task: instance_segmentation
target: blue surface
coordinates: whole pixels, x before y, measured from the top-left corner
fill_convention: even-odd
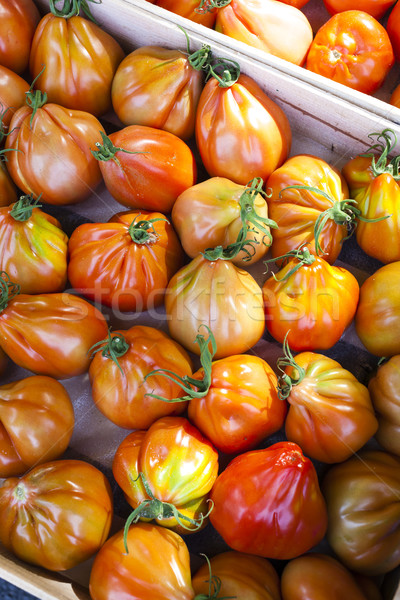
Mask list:
[[[9,583],[1,579],[0,580],[0,600],[37,600],[37,598],[25,592],[19,588],[14,587]]]

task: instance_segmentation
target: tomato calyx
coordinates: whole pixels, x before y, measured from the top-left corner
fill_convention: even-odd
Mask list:
[[[220,578],[216,575],[212,575],[211,564],[209,559],[206,554],[201,553],[201,557],[203,555],[207,562],[209,573],[209,578],[207,581],[209,584],[208,594],[197,594],[193,600],[233,600],[237,598],[237,596],[219,596],[220,591],[222,583]]]
[[[278,384],[277,389],[279,400],[286,400],[290,394],[293,386],[297,385],[305,378],[305,369],[301,367],[296,363],[287,340],[290,329],[286,334],[283,343],[283,348],[284,356],[279,357],[276,364],[278,369],[281,373],[278,377]],[[291,376],[285,370],[286,367],[291,367]]]
[[[4,310],[7,307],[10,300],[20,293],[20,285],[11,281],[9,275],[4,271],[0,271],[0,312]]]
[[[201,0],[200,4],[193,10],[199,14],[204,14],[210,12],[214,9],[219,9],[224,7],[230,4],[232,0]]]
[[[270,197],[263,189],[263,179],[258,177],[249,182],[246,186],[244,191],[239,199],[240,211],[240,216],[242,223],[242,229],[246,228],[245,232],[238,234],[245,239],[249,231],[248,225],[251,224],[254,226],[251,230],[259,230],[267,237],[270,243],[272,242],[272,237],[269,228],[277,229],[278,225],[274,220],[259,216],[254,208],[254,202],[258,193],[265,197]],[[262,242],[266,245],[264,241]]]
[[[372,133],[367,136],[373,141],[375,137],[377,142],[369,147],[367,153],[359,156],[371,158],[371,168],[374,178],[386,173],[391,175],[396,181],[400,179],[400,155],[396,156],[388,162],[388,156],[397,143],[397,137],[394,131],[388,128],[379,133]],[[381,153],[378,158],[374,154],[368,151],[377,151]]]
[[[99,149],[91,152],[92,154],[97,160],[105,162],[112,160],[120,167],[120,162],[116,156],[115,156],[117,152],[123,152],[129,154],[146,154],[149,152],[130,151],[123,148],[114,146],[110,138],[102,131],[100,131],[103,143],[97,142],[96,141],[95,146]]]
[[[34,199],[33,194],[21,196],[17,202],[13,206],[10,212],[10,216],[14,218],[17,221],[24,222],[30,219],[34,208],[40,208],[43,206],[39,202],[40,198],[42,194],[39,195],[38,198]]]
[[[189,401],[195,398],[201,398],[207,395],[211,384],[211,379],[212,361],[217,351],[217,347],[214,335],[208,326],[204,324],[199,327],[205,327],[208,331],[209,335],[207,339],[201,334],[197,334],[194,343],[197,343],[200,349],[200,362],[204,372],[203,379],[199,380],[186,375],[181,377],[172,371],[167,369],[157,369],[152,371],[145,376],[144,381],[153,375],[161,375],[178,384],[187,395],[179,398],[169,399],[154,394],[148,393],[145,395],[165,402],[173,403],[178,402]],[[211,343],[211,351],[209,346]]]
[[[80,10],[92,21],[96,24],[96,22],[90,11],[88,2],[91,2],[95,4],[101,4],[103,0],[63,0],[63,5],[61,9],[57,9],[55,5],[56,3],[62,0],[49,0],[49,7],[50,11],[54,16],[63,18],[68,19],[74,16],[79,16]]]
[[[314,263],[317,258],[312,254],[307,246],[300,247],[302,248],[292,250],[281,256],[266,260],[264,263],[268,270],[268,266],[270,262],[274,262],[285,261],[286,265],[292,258],[298,261],[298,263],[293,265],[283,277],[279,278],[273,272],[272,274],[273,278],[277,281],[285,281],[289,278],[303,266],[306,265],[310,265]]]
[[[207,70],[208,66],[212,59],[212,54],[211,47],[208,45],[203,43],[200,49],[192,53],[190,49],[190,39],[186,31],[182,26],[178,25],[179,29],[181,29],[184,34],[186,38],[187,46],[187,53],[188,61],[192,68],[198,71]]]
[[[140,245],[147,244],[155,243],[159,237],[154,228],[153,223],[157,221],[165,221],[169,223],[168,219],[160,217],[148,220],[144,220],[137,222],[136,221],[140,214],[133,220],[133,221],[129,227],[128,231],[133,242]]]
[[[206,77],[206,81],[212,77],[216,79],[220,87],[226,88],[231,86],[236,83],[239,78],[240,74],[240,65],[235,61],[228,59],[222,58],[208,64],[208,72]]]
[[[113,360],[121,372],[121,374],[125,376],[125,374],[121,366],[118,361],[118,359],[126,354],[130,346],[122,334],[111,334],[111,329],[108,330],[108,337],[94,344],[88,351],[88,353],[91,359],[94,355],[101,350],[103,357]]]

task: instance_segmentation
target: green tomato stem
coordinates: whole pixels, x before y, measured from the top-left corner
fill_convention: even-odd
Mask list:
[[[388,161],[388,156],[397,143],[397,137],[395,133],[392,129],[388,128],[379,133],[372,133],[367,136],[372,140],[376,139],[376,143],[370,146],[366,154],[362,154],[359,156],[372,158],[371,165],[372,172],[375,178],[376,177],[384,173],[388,173],[396,180],[400,179],[399,167],[400,163],[400,155],[396,156],[392,160]],[[374,153],[368,151],[377,151],[381,153],[377,159]]]
[[[20,293],[20,285],[11,281],[9,275],[4,271],[0,271],[0,312],[4,310],[7,307],[10,300]]]
[[[92,21],[96,24],[96,21],[92,15],[89,6],[88,2],[91,2],[95,4],[101,4],[103,0],[49,0],[49,5],[50,11],[54,16],[62,18],[68,19],[74,16],[78,16],[81,9],[86,16]],[[55,3],[63,1],[63,5],[61,9],[57,9]]]
[[[24,222],[30,219],[34,208],[40,208],[43,206],[39,202],[40,198],[42,194],[39,195],[37,199],[34,199],[33,194],[28,195],[22,195],[19,199],[14,205],[10,212],[10,216],[12,217],[17,221]]]
[[[103,340],[98,342],[87,351],[91,359],[94,355],[101,350],[103,357],[113,360],[121,372],[121,374],[125,376],[125,374],[121,366],[118,361],[118,359],[126,354],[131,347],[122,334],[111,334],[110,328],[108,331],[108,337]]]
[[[283,343],[283,348],[284,356],[277,359],[277,368],[281,373],[278,378],[278,387],[277,385],[278,396],[282,401],[288,398],[291,392],[293,386],[297,385],[305,378],[305,370],[297,364],[292,354],[287,340],[290,329],[286,334]],[[285,367],[289,367],[293,367],[294,371],[293,376],[289,376],[285,371]]]

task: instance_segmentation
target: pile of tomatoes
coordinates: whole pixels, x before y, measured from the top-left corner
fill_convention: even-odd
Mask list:
[[[0,137],[0,370],[27,376],[0,385],[0,542],[22,560],[57,572],[69,569],[94,556],[89,586],[92,599],[213,600],[235,597],[258,600],[380,599],[380,580],[400,564],[400,374],[400,189],[400,156],[392,156],[398,139],[392,130],[371,133],[364,154],[347,161],[341,172],[316,155],[291,155],[291,126],[285,114],[234,61],[214,56],[209,45],[183,51],[146,46],[126,55],[120,44],[91,20],[89,0],[49,0],[50,12],[41,18],[32,0],[0,0]],[[81,392],[89,379],[91,405],[120,442],[103,451],[113,455],[111,476],[82,459],[62,458],[74,433],[76,408],[67,391],[70,385]],[[98,198],[101,185],[106,188],[111,207],[122,207],[107,222],[74,223],[67,235],[61,224],[75,221],[70,206]],[[363,281],[337,261],[347,253],[364,257],[372,274]],[[116,500],[124,503],[125,527],[109,538]],[[189,549],[207,551],[202,568],[192,577]]]

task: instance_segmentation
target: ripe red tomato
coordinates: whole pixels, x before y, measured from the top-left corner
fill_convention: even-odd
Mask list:
[[[68,278],[74,288],[88,298],[121,311],[141,311],[154,308],[162,304],[166,287],[173,274],[182,266],[184,254],[178,239],[171,225],[161,213],[131,211],[115,214],[108,223],[93,223],[80,225],[73,233],[68,244],[69,253]]]
[[[288,4],[299,9],[306,5],[307,4],[309,0],[279,0],[287,4]]]
[[[307,57],[306,68],[312,71],[356,90],[370,94],[380,87],[394,63],[394,55],[388,34],[382,25],[375,19],[365,12],[358,10],[349,10],[335,15],[319,29],[312,43]]]
[[[113,331],[109,339],[99,346],[90,366],[89,375],[92,387],[92,398],[97,408],[116,425],[129,429],[148,429],[153,422],[163,416],[182,413],[186,409],[187,402],[172,403],[164,402],[148,395],[152,393],[170,400],[180,395],[180,388],[178,384],[155,374],[144,381],[145,376],[155,369],[168,369],[183,377],[192,375],[192,363],[186,351],[166,334],[152,327],[134,326],[127,330]]]
[[[376,373],[369,382],[369,390],[374,408],[378,414],[379,428],[375,437],[383,448],[388,451],[400,456],[400,355],[395,355],[379,367]]]
[[[364,0],[361,2],[358,0],[324,0],[324,4],[326,8],[331,15],[350,10],[361,10],[367,13],[379,21],[391,6],[397,1],[395,0]]]
[[[389,35],[397,61],[400,61],[400,4],[396,3],[393,9],[390,14],[387,24],[387,31]]]
[[[211,497],[215,505],[210,515],[211,522],[230,547],[238,551],[273,559],[290,559],[307,551],[323,539],[327,526],[327,518],[325,502],[320,491],[316,471],[310,460],[303,455],[300,447],[290,442],[279,442],[265,449],[247,452],[235,458],[219,476],[212,490]]]
[[[64,18],[50,12],[43,17],[36,29],[32,44],[30,59],[30,71],[33,80],[44,70],[35,82],[36,87],[47,93],[48,101],[70,109],[86,111],[98,117],[111,109],[111,85],[117,67],[125,54],[115,39],[90,20],[79,16]]]
[[[0,477],[4,478],[23,474],[31,467],[60,457],[66,449],[72,434],[74,425],[74,410],[68,394],[62,385],[53,378],[42,376],[33,376],[0,386]]]
[[[83,461],[73,460],[59,460],[35,467],[22,478],[8,478],[0,489],[0,542],[19,558],[27,562],[55,571],[69,569],[81,563],[97,552],[108,537],[113,513],[112,492],[106,477],[95,467]]]
[[[39,11],[32,0],[0,0],[0,64],[17,73],[21,73],[25,71],[28,66],[32,39],[37,25],[40,19]]]
[[[392,94],[390,98],[390,104],[399,108],[400,108],[400,83],[395,89]]]
[[[180,15],[192,21],[203,25],[206,27],[212,28],[215,22],[217,11],[215,8],[207,11],[207,0],[205,2],[204,10],[200,9],[199,10],[200,0],[148,0],[153,4],[161,7],[174,13],[175,14]]]
[[[244,75],[240,75],[238,81],[227,87],[221,87],[214,77],[207,82],[200,97],[196,118],[196,141],[204,165],[210,176],[225,177],[239,184],[246,185],[254,177],[265,179],[286,160],[291,144],[291,132],[288,120],[282,109],[265,94],[254,80]]]
[[[12,116],[16,110],[25,104],[26,94],[29,90],[29,84],[21,77],[11,70],[4,66],[0,65],[0,111],[1,117],[0,134],[2,131],[5,133],[11,120]],[[0,15],[1,13],[1,1],[0,3]]]

